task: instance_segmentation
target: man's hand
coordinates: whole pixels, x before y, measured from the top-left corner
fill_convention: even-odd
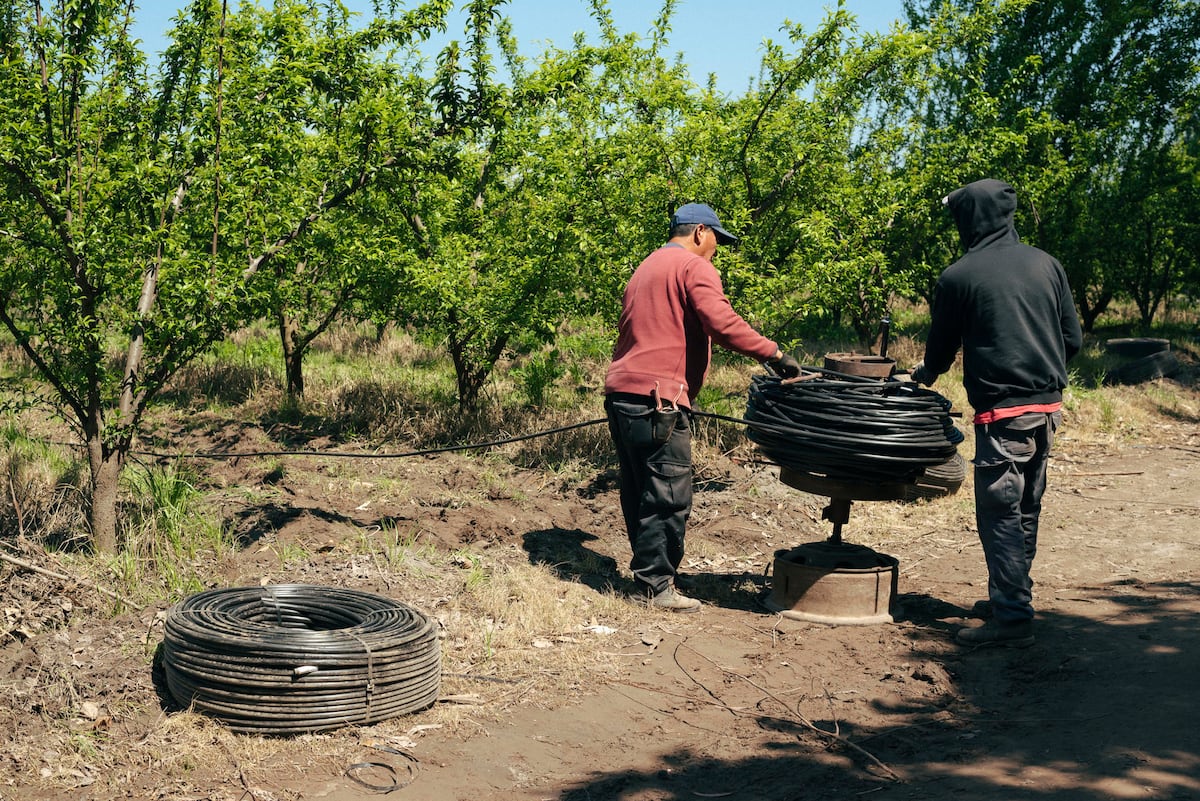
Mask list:
[[[801,374],[801,366],[798,361],[789,354],[779,351],[775,357],[766,361],[766,365],[776,374],[782,378],[793,378]]]
[[[929,386],[933,384],[937,377],[926,367],[923,361],[913,367],[910,372],[910,377],[913,382],[919,384]]]

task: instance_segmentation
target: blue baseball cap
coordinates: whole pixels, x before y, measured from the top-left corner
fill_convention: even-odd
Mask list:
[[[726,245],[737,243],[739,239],[723,228],[714,210],[706,204],[698,203],[689,203],[680,207],[671,218],[671,228],[683,224],[702,224],[710,228],[716,233],[719,244]]]

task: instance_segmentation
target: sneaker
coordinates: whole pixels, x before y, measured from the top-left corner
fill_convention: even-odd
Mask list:
[[[1010,624],[1000,624],[993,620],[989,620],[979,627],[965,627],[958,630],[955,635],[955,640],[962,645],[983,646],[992,645],[1019,648],[1030,647],[1035,641],[1032,620]]]
[[[649,598],[648,604],[651,608],[678,613],[687,613],[699,611],[702,605],[699,600],[687,597],[677,592],[674,587],[668,585],[666,589]]]
[[[993,606],[991,601],[986,599],[977,601],[973,605],[971,611],[970,616],[977,619],[986,620],[993,618]]]

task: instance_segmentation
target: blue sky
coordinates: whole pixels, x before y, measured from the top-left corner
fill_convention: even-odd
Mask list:
[[[681,53],[694,81],[704,83],[709,72],[717,74],[717,86],[722,92],[740,94],[756,74],[762,55],[761,42],[766,38],[783,40],[778,28],[786,18],[812,32],[834,0],[677,0],[670,40],[670,53]],[[585,0],[510,0],[503,12],[513,20],[514,32],[525,54],[535,55],[549,43],[568,48],[575,32],[582,31],[594,41],[597,29]],[[164,48],[163,36],[183,3],[170,0],[143,0],[137,11],[136,33],[151,56]],[[856,17],[862,30],[884,32],[902,15],[902,0],[845,0],[845,8]],[[661,8],[659,0],[608,0],[618,30],[645,35]],[[370,3],[366,0],[345,0],[347,8],[369,13]],[[448,38],[462,38],[461,16],[451,21]],[[409,0],[408,7],[417,6],[419,0]],[[436,45],[429,46],[428,55],[435,53]]]

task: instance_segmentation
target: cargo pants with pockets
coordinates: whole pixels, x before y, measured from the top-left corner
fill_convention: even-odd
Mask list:
[[[605,405],[609,428],[619,461],[621,507],[632,550],[630,569],[639,588],[654,595],[670,587],[683,557],[686,524],[692,507],[692,471],[691,432],[687,409],[680,409],[664,428],[662,418],[655,420],[655,405],[651,399],[616,393],[606,397]]]
[[[1043,494],[1046,487],[1047,464],[1055,433],[1061,421],[1061,412],[1031,412],[1012,418],[975,426],[976,448],[974,473],[977,529],[987,565],[989,594],[995,619],[1001,624],[1019,623],[1033,619],[1031,568],[1036,555],[1038,528]]]

